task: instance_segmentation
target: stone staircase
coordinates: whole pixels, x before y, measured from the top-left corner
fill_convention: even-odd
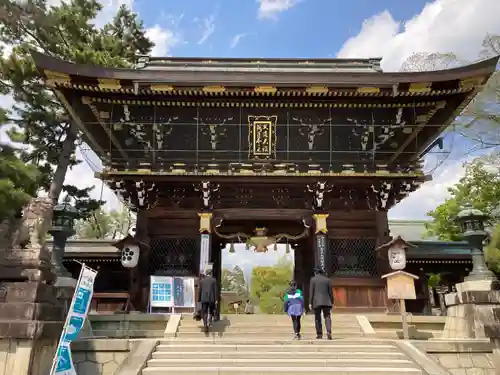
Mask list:
[[[283,314],[276,315],[258,314],[253,315],[229,315],[225,316],[219,321],[214,323],[210,331],[210,337],[231,338],[239,339],[243,338],[252,337],[252,339],[291,339],[293,336],[292,325],[289,317]],[[361,337],[363,333],[354,314],[332,314],[332,334],[334,338],[346,338]],[[177,337],[183,338],[199,338],[203,336],[203,330],[202,323],[193,320],[191,316],[184,316],[181,322],[177,333]],[[315,338],[314,318],[313,315],[305,315],[302,319],[302,337],[311,339]]]
[[[272,374],[277,375],[304,374],[324,375],[328,374],[347,375],[399,374],[422,375],[426,373],[417,366],[390,341],[377,341],[364,339],[310,340],[293,341],[289,340],[257,340],[245,335],[238,342],[228,339],[212,339],[201,337],[197,339],[166,339],[161,341],[147,363],[147,367],[142,370],[142,375],[162,375],[166,374],[193,375],[213,374],[226,375]]]
[[[313,374],[317,375],[330,374],[344,375],[393,374],[422,375],[427,374],[416,365],[390,340],[363,338],[355,315],[333,315],[333,340],[315,340],[314,320],[312,316],[305,316],[303,327],[303,339],[299,341],[292,340],[293,336],[289,318],[283,315],[233,315],[225,317],[214,324],[208,336],[203,333],[202,324],[192,320],[192,316],[185,316],[181,323],[176,338],[161,340],[142,371],[142,375],[161,375],[165,374],[194,375],[212,374],[225,375],[275,374],[273,375]]]

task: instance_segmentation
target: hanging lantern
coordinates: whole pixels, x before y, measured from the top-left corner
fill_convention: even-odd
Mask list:
[[[274,251],[277,251],[278,250],[277,243],[275,242],[273,247]]]
[[[286,244],[285,251],[287,254],[290,253],[290,246],[288,242]]]
[[[229,253],[235,253],[235,249],[233,241],[232,243],[231,241],[229,249]]]

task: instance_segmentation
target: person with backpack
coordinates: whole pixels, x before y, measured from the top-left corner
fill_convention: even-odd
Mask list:
[[[294,335],[294,339],[300,340],[301,336],[301,317],[303,314],[305,309],[304,304],[305,304],[302,292],[295,281],[290,281],[290,288],[286,292],[284,296],[284,311],[290,316],[295,336]]]

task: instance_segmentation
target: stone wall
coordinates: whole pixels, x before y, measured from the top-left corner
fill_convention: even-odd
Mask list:
[[[495,372],[494,358],[491,343],[487,340],[444,340],[439,339],[423,342],[417,342],[416,346],[426,352],[429,357],[446,369],[453,375],[498,375],[499,373]]]
[[[0,374],[6,374],[15,375],[19,374],[42,375],[49,374],[54,356],[57,343],[53,340],[37,340],[39,341],[20,339],[0,339]],[[30,364],[36,364],[30,370]]]
[[[495,375],[495,373],[492,354],[482,353],[451,353],[447,354],[428,354],[433,358],[441,365],[450,371],[454,375]]]
[[[72,344],[72,351],[73,361],[78,375],[113,375],[129,354],[130,348],[130,344],[128,340],[123,339],[92,339],[88,340],[78,341]]]

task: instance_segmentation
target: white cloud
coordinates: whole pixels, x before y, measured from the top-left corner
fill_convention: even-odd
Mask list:
[[[200,45],[206,42],[211,35],[215,32],[215,14],[212,15],[203,19],[202,24],[202,35],[196,44]]]
[[[395,20],[391,13],[386,10],[369,18],[364,21],[358,34],[348,39],[337,54],[338,57],[382,57],[382,68],[386,71],[397,71],[405,60],[414,52],[454,52],[461,60],[475,60],[481,49],[481,43],[487,33],[500,34],[500,23],[497,18],[500,13],[500,1],[490,0],[436,0],[426,4],[422,11],[410,20]],[[390,218],[395,219],[424,219],[427,212],[431,211],[448,197],[447,188],[455,184],[464,173],[463,160],[445,164],[434,173],[433,181],[426,183],[418,190],[405,199],[390,211]]]
[[[156,26],[146,29],[146,35],[155,45],[152,50],[151,55],[154,56],[168,56],[172,48],[176,46],[182,42],[182,37],[171,29],[164,29],[158,25],[154,25]]]
[[[105,201],[104,210],[119,210],[122,205],[112,190],[100,180],[94,177],[94,172],[102,170],[102,165],[96,155],[91,150],[78,148],[76,154],[77,159],[83,161],[78,165],[67,172],[64,183],[76,186],[79,188],[94,187],[90,194],[93,199],[101,199]],[[92,164],[92,168],[86,160],[87,160]]]
[[[240,43],[242,39],[248,35],[247,33],[242,33],[235,35],[231,40],[230,44],[230,48],[234,48]]]
[[[279,14],[294,7],[299,1],[297,0],[256,0],[259,5],[258,12],[258,18],[263,19],[276,19]]]
[[[389,218],[393,220],[415,220],[430,219],[425,215],[434,209],[449,197],[448,188],[456,184],[461,177],[463,177],[465,170],[462,164],[471,158],[467,158],[459,161],[453,162],[441,167],[433,176],[433,180],[425,183],[416,191],[412,193],[389,211]]]
[[[500,1],[492,0],[437,0],[427,4],[421,12],[412,19],[405,21],[395,20],[390,12],[386,10],[364,21],[359,34],[346,41],[338,53],[338,57],[383,57],[382,66],[385,71],[397,71],[406,58],[415,52],[455,52],[460,59],[469,60],[476,59],[481,48],[481,42],[487,33],[500,34],[500,23],[497,18],[500,13]]]

